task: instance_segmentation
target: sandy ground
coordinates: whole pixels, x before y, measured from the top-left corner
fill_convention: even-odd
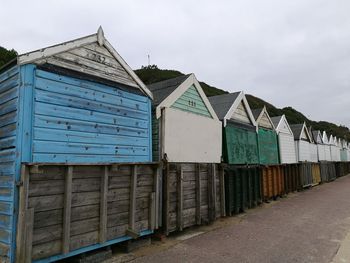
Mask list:
[[[315,187],[310,190],[288,195],[288,197],[262,206],[235,217],[229,217],[221,219],[209,226],[195,227],[169,237],[163,242],[159,241],[152,242],[152,245],[139,249],[131,254],[124,256],[124,260],[117,256],[105,263],[115,263],[124,261],[141,262],[198,262],[202,263],[209,262],[240,262],[265,263],[296,262],[339,263],[350,262],[350,176],[346,176],[335,181]]]

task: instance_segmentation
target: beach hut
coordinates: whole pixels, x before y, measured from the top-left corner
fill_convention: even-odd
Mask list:
[[[257,125],[244,93],[242,92],[236,92],[234,93],[226,94],[209,97],[210,102],[214,109],[218,117],[223,122],[223,154],[224,162],[230,164],[258,164],[259,162],[257,139]]]
[[[331,159],[336,162],[340,161],[340,147],[338,145],[338,141],[336,136],[330,135],[329,139],[331,154]]]
[[[42,260],[46,262],[50,262],[108,245],[151,233],[154,226],[157,187],[151,160],[151,104],[152,94],[107,40],[100,27],[98,33],[21,55],[0,70],[0,262],[26,262]],[[143,163],[140,167],[132,163]],[[143,187],[138,186],[141,179]]]
[[[296,156],[296,152],[294,140],[294,136],[292,131],[284,114],[283,116],[272,117],[271,119],[273,123],[277,133],[278,137],[279,150],[280,156],[280,162],[284,164],[292,163],[296,163],[297,161]]]
[[[311,137],[307,128],[305,122],[304,123],[291,125],[290,126],[293,132],[295,141],[297,160],[299,162],[311,162],[310,145],[311,141]]]
[[[261,108],[252,110],[252,112],[258,127],[258,142],[259,158],[260,164],[268,165],[279,164],[279,156],[278,147],[277,134],[274,127],[273,123],[265,107]]]
[[[348,151],[347,144],[346,140],[342,139],[340,141],[341,150],[340,148],[341,161],[344,162],[348,161]]]
[[[310,151],[310,161],[316,163],[319,161],[318,153],[317,142],[314,140],[319,138],[314,138],[312,128],[311,130],[311,126],[308,130],[309,130],[310,137],[310,141],[311,141],[309,145]]]
[[[324,131],[323,130],[322,137],[322,141],[324,145],[325,153],[325,160],[328,161],[332,161],[331,152],[331,148],[329,138],[326,132]]]
[[[221,146],[222,142],[221,123],[203,91],[194,74],[190,74],[148,85],[154,96],[154,127],[153,131],[154,151],[154,159],[161,159],[165,158],[168,162],[191,163],[221,163]]]
[[[326,145],[323,143],[322,136],[321,132],[318,130],[314,131],[312,131],[313,139],[314,143],[316,144],[317,150],[318,161],[326,161],[326,152],[325,154],[326,149]]]
[[[154,160],[164,160],[163,186],[163,214],[165,219],[163,223],[166,234],[173,231],[180,231],[187,227],[213,221],[222,214],[220,208],[223,203],[223,176],[218,169],[218,165],[221,161],[222,149],[222,132],[221,123],[203,91],[194,74],[188,74],[171,79],[148,85],[154,96],[153,115],[153,151]],[[201,198],[202,193],[209,198]],[[220,182],[222,187],[217,189]]]

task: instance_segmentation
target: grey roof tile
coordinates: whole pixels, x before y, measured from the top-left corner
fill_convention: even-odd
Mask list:
[[[240,92],[235,92],[233,93],[225,94],[214,96],[208,98],[219,119],[222,120],[223,120],[229,110],[234,102],[237,98],[239,96]]]
[[[156,105],[158,105],[165,99],[175,90],[191,75],[189,73],[188,75],[184,75],[174,78],[155,83],[151,84],[147,86],[153,94],[154,99],[153,102]]]

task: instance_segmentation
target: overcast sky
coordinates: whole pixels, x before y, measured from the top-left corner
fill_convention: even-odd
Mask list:
[[[199,80],[228,91],[242,90],[266,100],[278,107],[292,106],[314,120],[325,120],[350,126],[350,0],[271,0],[191,1],[187,0],[165,1],[131,1],[92,1],[86,0],[32,1],[1,0],[0,33],[0,45],[9,48],[13,48],[22,53],[97,32],[99,24],[103,27],[106,37],[131,67],[135,69],[147,64],[147,54],[151,55],[151,64],[156,64],[161,68],[174,69],[187,73],[194,72]]]

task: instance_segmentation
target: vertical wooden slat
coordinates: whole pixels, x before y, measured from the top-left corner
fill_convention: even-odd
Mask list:
[[[156,228],[156,230],[159,226],[159,207],[160,209],[159,200],[160,191],[159,187],[160,169],[157,165],[154,169],[154,178],[153,176],[154,184],[153,191],[155,194],[155,208],[154,206],[155,212],[155,223],[154,228]]]
[[[21,169],[21,183],[19,191],[19,209],[18,220],[16,244],[17,244],[16,255],[18,262],[25,262],[25,244],[26,232],[25,230],[26,226],[25,221],[26,223],[26,212],[28,204],[28,200],[29,178],[29,170],[27,166],[22,164]]]
[[[201,224],[201,186],[200,169],[200,165],[198,162],[195,166],[196,190],[196,224],[199,225]]]
[[[219,177],[220,181],[220,203],[221,215],[222,217],[226,216],[225,209],[225,188],[224,173],[224,169],[222,166],[220,169],[220,173]]]
[[[177,167],[177,209],[177,227],[179,231],[182,231],[183,227],[183,169],[181,164],[178,164]]]
[[[215,164],[211,164],[211,168],[212,172],[211,174],[212,178],[212,186],[213,202],[213,208],[212,206],[213,211],[213,215],[212,220],[215,220],[216,218],[216,206],[217,196],[216,179],[216,166]]]
[[[208,195],[207,193],[208,210],[208,221],[210,222],[212,219],[212,209],[213,211],[212,204],[212,178],[211,174],[212,172],[211,167],[208,163],[206,166],[207,176],[207,189]]]
[[[164,184],[163,192],[164,198],[164,208],[163,219],[165,226],[164,225],[166,235],[170,234],[169,233],[170,216],[169,212],[170,204],[170,200],[169,175],[170,171],[169,173],[170,166],[169,163],[166,163],[166,167],[164,175],[165,175],[163,184]]]
[[[103,174],[101,177],[101,183],[100,212],[100,226],[99,239],[100,243],[102,243],[106,242],[107,230],[107,203],[108,187],[109,167],[105,165]]]
[[[26,220],[25,225],[26,223],[25,232],[25,261],[23,262],[27,263],[31,263],[32,261],[32,246],[33,236],[34,216],[34,208],[31,208],[26,211]]]
[[[70,240],[70,233],[71,215],[71,211],[72,191],[72,184],[73,170],[73,166],[68,166],[67,172],[65,180],[64,204],[63,210],[63,227],[62,246],[62,250],[63,254],[65,254],[69,252]]]
[[[155,198],[156,194],[155,192],[151,192],[149,198],[149,220],[148,218],[149,224],[149,228],[150,230],[154,230],[155,229],[156,219],[156,211]]]
[[[130,230],[135,231],[135,224],[136,206],[136,199],[137,181],[137,165],[134,165],[132,171],[131,180],[130,199],[129,221],[129,229],[132,229]]]

